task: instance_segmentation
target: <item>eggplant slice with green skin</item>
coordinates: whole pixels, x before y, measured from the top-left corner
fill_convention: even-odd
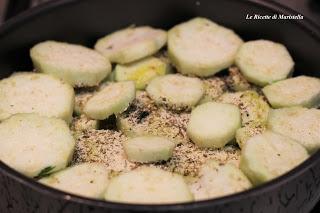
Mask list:
[[[204,86],[200,79],[191,77],[187,77],[182,75],[176,74],[170,74],[164,76],[158,77],[152,80],[147,87],[146,90],[148,94],[154,101],[157,105],[166,107],[166,108],[179,111],[183,111],[192,109],[200,100],[204,94]]]
[[[259,86],[264,86],[289,77],[293,71],[294,62],[288,51],[284,45],[267,40],[257,40],[253,41],[249,41],[243,44],[240,48],[237,54],[235,61],[241,72],[248,81]]]
[[[299,106],[303,107],[312,108],[316,108],[320,106],[320,80],[319,78],[303,76],[296,77],[280,81],[267,86],[262,89],[264,94],[273,108],[278,108]]]
[[[298,142],[302,145],[311,153],[313,153],[320,149],[320,109],[310,109],[299,107],[292,107],[290,108],[284,108],[271,110],[268,121],[268,129],[288,137]]]
[[[203,77],[207,77],[213,75],[218,72],[231,66],[234,62],[237,51],[243,42],[240,37],[231,30],[215,23],[205,18],[198,17],[177,25],[168,31],[168,51],[169,57],[173,64],[181,74]]]
[[[131,161],[136,162],[147,163],[151,162],[166,161],[172,156],[174,147],[175,147],[175,143],[168,139],[163,137],[153,136],[141,136],[143,137],[139,137],[131,138],[124,142],[123,146],[128,159]]]
[[[117,114],[122,112],[126,110],[134,99],[135,97],[135,84],[131,81],[122,82],[112,83],[102,89],[94,94],[86,103],[83,110],[86,115],[92,119],[103,120],[107,118],[113,114]]]
[[[121,64],[125,64],[133,62],[154,54],[159,50],[166,44],[167,40],[167,32],[163,30],[157,29],[152,28],[147,26],[142,26],[140,27],[131,27],[114,32],[98,40],[95,45],[95,49],[112,62]]]
[[[29,177],[39,177],[65,168],[71,159],[74,151],[75,142],[71,132],[66,122],[60,119],[41,116],[34,114],[16,114],[0,123],[0,160],[2,161],[14,169]]]
[[[241,118],[240,111],[237,106],[230,104],[226,104],[213,102],[209,102],[196,107],[192,112],[189,123],[188,122],[187,131],[188,135],[195,144],[200,147],[213,148],[219,148],[223,147],[235,137],[236,130],[241,127]]]
[[[39,182],[48,186],[74,194],[91,198],[103,198],[105,192],[109,183],[109,172],[106,168],[103,163],[83,163],[65,169],[56,173],[50,175],[50,176],[40,179]]]
[[[0,121],[18,113],[36,113],[44,116],[60,118],[71,123],[74,104],[74,91],[71,86],[52,76],[46,74],[25,72],[20,72],[0,81]]]
[[[254,185],[258,185],[271,180],[289,171],[297,166],[307,159],[309,155],[306,149],[301,145],[297,142],[287,137],[278,134],[271,131],[267,131],[249,139],[245,144],[242,150],[241,158],[240,163],[240,168],[244,173],[251,181]]]
[[[214,160],[209,160],[204,164],[203,164],[199,173],[199,178],[196,182],[191,185],[191,190],[195,196],[195,200],[203,200],[215,198],[243,191],[248,189],[252,187],[252,185],[246,176],[242,172],[241,170],[231,163],[221,164]]]
[[[74,87],[87,87],[96,86],[111,73],[111,66],[110,62],[97,52],[89,48],[79,45],[53,41],[47,41],[35,45],[30,51],[30,56],[37,71],[49,74],[60,78]]]
[[[165,204],[187,202],[193,200],[193,196],[188,187],[183,177],[183,176],[156,168],[148,167],[142,167],[130,172],[121,174],[111,180],[109,185],[105,194],[105,199],[109,201],[125,203],[154,204]]]

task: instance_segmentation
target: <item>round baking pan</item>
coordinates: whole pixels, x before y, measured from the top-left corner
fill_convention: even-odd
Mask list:
[[[132,24],[141,25],[148,25],[168,29],[178,23],[196,16],[201,16],[209,18],[236,31],[244,40],[261,39],[269,39],[286,44],[296,63],[294,75],[302,74],[320,77],[320,29],[305,17],[301,20],[246,20],[246,14],[272,15],[276,14],[295,15],[299,13],[270,1],[210,0],[69,0],[57,0],[22,13],[18,16],[7,21],[0,29],[0,78],[4,78],[15,71],[32,70],[32,65],[29,55],[29,50],[35,43],[46,40],[51,39],[81,44],[92,47],[97,38],[116,30]],[[0,162],[0,210],[5,213],[54,212],[80,213],[85,212],[101,213],[128,212],[221,212],[226,213],[257,212],[261,213],[282,212],[309,212],[320,198],[320,152],[318,151],[301,165],[284,175],[265,184],[244,192],[216,199],[183,204],[161,205],[146,205],[122,204],[85,198],[69,194],[46,187],[29,178],[22,175]]]

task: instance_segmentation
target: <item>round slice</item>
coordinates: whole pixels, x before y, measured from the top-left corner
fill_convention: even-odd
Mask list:
[[[192,111],[191,115],[190,120],[187,127],[187,134],[196,145],[200,147],[216,148],[220,148],[224,146],[229,142],[235,137],[236,130],[241,127],[241,117],[239,109],[235,106],[231,104],[225,104],[212,102],[208,102],[197,107]]]
[[[169,72],[171,68],[169,64],[166,63],[162,60],[158,58],[153,57],[149,57],[149,58],[144,59],[131,64],[125,65],[117,65],[114,72],[115,74],[115,80],[118,81],[134,81],[137,89],[144,89],[152,79],[156,78],[155,77],[164,75]]]
[[[33,73],[21,72],[22,73],[15,74],[8,78],[2,79],[0,82],[0,121],[5,119],[16,113],[36,113],[44,116],[61,118],[69,122],[71,122],[74,103],[74,91],[72,87],[58,79],[49,75],[37,73]]]
[[[72,156],[75,144],[73,137],[66,122],[60,119],[44,117],[34,114],[16,114],[0,123],[0,160],[16,170],[29,177],[40,177],[52,172],[60,170],[66,167]]]
[[[267,98],[272,107],[277,108],[287,107],[300,106],[311,108],[313,107],[317,108],[320,104],[320,79],[312,77],[304,76],[300,76],[298,77],[292,78],[277,82],[273,84],[267,86],[263,88],[263,92]]]
[[[242,191],[251,188],[251,184],[247,177],[243,174],[241,170],[231,163],[224,164],[220,164],[214,160],[208,160],[201,168],[199,175],[200,178],[193,184],[191,188],[196,200],[201,200],[219,197],[224,196]]]
[[[167,34],[165,30],[156,29],[146,26],[140,27],[132,27],[117,31],[106,36],[98,40],[94,48],[112,62],[123,64],[129,63],[143,58],[152,55],[162,48],[166,44],[167,40]]]
[[[240,163],[240,167],[243,172],[249,177],[253,184],[257,185],[266,182],[279,176],[289,171],[294,168],[300,164],[309,157],[309,156],[305,148],[295,141],[291,139],[281,135],[274,133],[270,131],[266,131],[249,139],[243,147],[242,152]]]
[[[126,82],[122,82],[114,83],[110,84],[97,93],[88,100],[84,107],[84,113],[92,119],[103,120],[107,118],[111,115],[123,112],[130,104],[134,100],[135,96],[135,86],[133,82],[130,81]]]
[[[133,171],[119,175],[111,180],[105,195],[105,199],[110,201],[126,203],[145,204],[159,204],[178,203],[192,201],[193,197],[189,189],[182,176],[156,168],[143,167]]]
[[[75,87],[94,86],[98,85],[103,79],[107,77],[111,70],[111,66],[110,62],[101,55],[95,51],[84,46],[60,42],[52,41],[46,41],[36,45],[31,49],[30,54],[31,58],[36,69],[41,72],[50,74],[60,78],[71,85]]]
[[[272,83],[276,81],[282,80],[286,78],[293,72],[294,62],[285,46],[281,44],[266,40],[257,40],[253,41],[249,41],[242,45],[237,54],[235,62],[246,79],[250,82],[260,86],[264,86]]]
[[[130,161],[137,162],[146,163],[150,162],[165,161],[169,159],[172,156],[174,147],[175,147],[175,143],[163,137],[149,136],[143,136],[141,137],[131,138],[124,143],[124,149],[127,156]]]
[[[299,107],[293,107],[291,108],[285,108],[273,110],[270,112],[267,127],[273,131],[288,137],[295,140],[305,147],[310,153],[315,152],[320,149],[320,109],[310,109]]]
[[[91,198],[103,198],[105,192],[109,181],[109,173],[104,164],[100,163],[82,163],[84,164],[79,164],[72,167],[67,168],[59,172],[53,174],[48,177],[43,178],[39,180],[39,182],[48,186],[70,193]]]
[[[202,97],[204,93],[204,88],[203,84],[199,78],[193,78],[175,74],[171,74],[164,76],[158,77],[152,80],[147,87],[146,90],[150,97],[154,100],[157,105],[161,105],[171,109],[178,110],[178,111],[182,110],[186,110],[190,109],[198,103]]]
[[[177,69],[177,70],[183,74],[189,74],[203,77],[212,75],[228,67],[234,63],[236,53],[243,42],[240,37],[231,30],[221,26],[205,18],[195,18],[187,22],[178,25],[171,29],[168,34],[168,51],[170,59]]]

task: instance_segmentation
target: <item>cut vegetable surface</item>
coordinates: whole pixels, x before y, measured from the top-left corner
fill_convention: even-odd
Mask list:
[[[143,167],[127,173],[122,174],[112,179],[108,187],[105,195],[105,199],[110,201],[128,203],[155,204],[178,203],[192,201],[193,197],[189,189],[182,176],[156,168],[151,168]]]
[[[158,76],[164,75],[169,72],[171,68],[169,64],[166,63],[162,60],[158,58],[154,57],[150,57],[127,65],[117,65],[114,72],[115,72],[115,80],[118,81],[134,81],[137,89],[144,89],[150,81],[154,78]]]
[[[168,34],[168,50],[169,56],[173,64],[176,66],[177,70],[183,74],[187,74],[199,76],[203,76],[203,77],[212,75],[228,67],[233,64],[237,52],[242,43],[243,43],[240,37],[231,30],[221,26],[205,18],[195,18],[187,22],[178,25],[171,29]]]
[[[66,122],[60,119],[44,117],[34,114],[16,114],[0,123],[0,160],[25,175],[31,177],[40,177],[48,174],[52,172],[60,170],[66,167],[73,153],[75,143],[71,133]]]
[[[295,140],[304,146],[308,151],[312,153],[320,149],[320,109],[310,109],[299,107],[292,107],[290,108],[286,108],[271,110],[268,121],[268,128],[273,131],[291,138]]]
[[[129,81],[123,82],[113,83],[105,87],[88,100],[84,108],[84,113],[91,118],[99,120],[103,120],[107,118],[111,115],[123,112],[130,104],[134,100],[135,96],[135,87],[133,82]]]
[[[240,166],[241,170],[245,173],[254,184],[260,184],[270,180],[279,176],[289,171],[294,168],[300,164],[309,157],[306,149],[295,141],[289,138],[270,131],[267,131],[262,134],[254,136],[247,141],[243,148],[240,162]]]
[[[38,71],[49,74],[53,75],[62,79],[66,82],[76,87],[91,86],[95,86],[99,84],[103,79],[107,77],[111,70],[111,66],[110,62],[101,55],[95,51],[84,46],[53,41],[47,41],[38,44],[33,47],[30,52],[31,57],[35,67]]]
[[[171,74],[165,76],[154,78],[147,87],[146,90],[150,97],[154,100],[156,104],[164,106],[171,109],[178,110],[183,110],[190,109],[197,104],[202,97],[204,93],[204,87],[202,82],[197,78],[193,78],[180,75],[176,74]]]
[[[104,164],[98,163],[82,163],[84,164],[79,164],[61,171],[53,174],[48,177],[43,178],[39,180],[41,184],[42,183],[51,187],[68,192],[74,194],[87,197],[94,198],[103,198],[105,192],[109,181],[109,176],[108,178],[109,173]]]
[[[164,30],[156,29],[146,26],[140,27],[132,27],[121,30],[108,35],[98,40],[94,48],[112,62],[123,64],[129,63],[143,58],[151,55],[155,53],[165,45],[167,40],[167,34]]]
[[[145,163],[150,162],[155,162],[164,160],[164,161],[169,159],[172,155],[174,147],[175,147],[175,143],[163,137],[149,136],[146,136],[142,137],[138,137],[127,140],[124,144],[124,149],[127,156],[130,161],[137,162]]]
[[[254,41],[249,41],[242,45],[238,52],[235,60],[236,64],[240,69],[242,73],[248,81],[257,85],[262,86],[287,78],[293,71],[294,63],[286,47],[281,44],[266,40],[256,40]]]
[[[304,76],[297,76],[299,77],[292,78],[277,82],[271,85],[269,85],[263,88],[263,92],[267,98],[272,107],[277,108],[287,107],[300,106],[311,108],[320,106],[320,79],[312,77]]]
[[[71,122],[74,102],[74,92],[72,87],[64,83],[60,80],[50,75],[35,73],[20,72],[0,81],[0,121],[5,119],[16,113],[36,113],[44,116],[61,118],[69,122]]]
[[[197,107],[192,111],[189,123],[188,122],[187,131],[188,135],[195,144],[201,147],[207,147],[218,148],[222,147],[232,140],[235,136],[236,130],[241,127],[241,117],[239,109],[235,106],[231,104],[225,104],[212,102],[208,102]]]
[[[250,188],[251,184],[247,177],[243,174],[241,170],[234,165],[229,163],[222,165],[217,162],[213,160],[208,160],[202,167],[199,173],[199,179],[193,184],[191,188],[196,200],[201,200],[219,197],[246,190]]]

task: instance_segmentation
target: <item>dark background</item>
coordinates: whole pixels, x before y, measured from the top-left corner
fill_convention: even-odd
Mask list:
[[[299,12],[292,14],[297,14],[299,13],[310,19],[317,25],[320,27],[320,0],[264,0],[267,1],[273,1],[286,6],[291,9]],[[14,16],[27,9],[49,1],[56,1],[54,0],[0,0],[0,24],[6,20]],[[320,213],[320,201],[312,212],[313,213]]]

